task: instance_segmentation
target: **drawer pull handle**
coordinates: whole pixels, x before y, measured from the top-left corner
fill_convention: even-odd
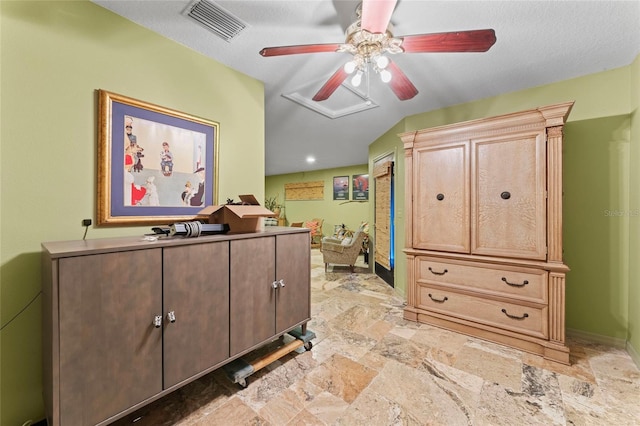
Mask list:
[[[444,194],[440,193],[438,194],[437,194],[436,198],[438,199],[436,200],[442,201],[444,198]]]
[[[511,196],[510,192],[506,191],[505,191],[500,194],[500,195],[502,199],[507,200],[511,197]]]
[[[507,312],[506,309],[502,309],[501,311],[508,317],[512,319],[521,320],[522,320],[528,317],[529,315],[526,313],[525,313],[521,316],[512,315]]]
[[[446,269],[445,268],[443,272],[438,272],[434,271],[430,266],[428,269],[432,274],[436,275],[440,275],[440,276],[445,274],[449,271]]]
[[[507,284],[514,287],[522,287],[528,284],[529,283],[528,280],[524,280],[522,284],[516,283],[512,283],[508,281],[505,277],[502,277],[502,281],[503,281]]]
[[[437,299],[432,296],[433,295],[429,293],[428,295],[432,301],[440,303],[443,303],[449,299],[446,296],[442,299]]]

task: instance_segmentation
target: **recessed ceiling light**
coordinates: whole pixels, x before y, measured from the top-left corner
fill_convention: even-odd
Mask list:
[[[309,163],[314,163],[316,161],[315,157],[311,156],[307,156],[306,160],[308,164]]]

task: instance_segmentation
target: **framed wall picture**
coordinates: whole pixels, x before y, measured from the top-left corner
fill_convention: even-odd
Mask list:
[[[333,178],[333,200],[349,200],[349,176],[339,176]]]
[[[98,154],[97,225],[159,225],[194,219],[198,212],[206,206],[217,204],[218,192],[218,180],[219,124],[215,122],[99,89],[98,94]]]
[[[352,200],[359,201],[364,201],[369,199],[369,178],[368,174],[362,174],[358,175],[353,175],[352,188],[353,193]]]

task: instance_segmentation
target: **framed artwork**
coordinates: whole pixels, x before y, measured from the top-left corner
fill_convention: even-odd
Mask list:
[[[339,176],[333,178],[333,200],[349,200],[349,176]]]
[[[219,124],[215,122],[99,89],[98,94],[98,128],[97,225],[159,225],[194,219],[198,212],[206,206],[217,204],[218,192],[218,180]]]
[[[369,178],[368,174],[361,174],[359,175],[353,175],[353,180],[352,184],[353,192],[352,200],[359,201],[364,201],[369,199]]]

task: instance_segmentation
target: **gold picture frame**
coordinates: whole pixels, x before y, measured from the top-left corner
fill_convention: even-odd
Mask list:
[[[128,97],[104,90],[98,90],[97,215],[96,225],[100,226],[161,225],[182,221],[193,220],[201,209],[218,202],[219,123]]]

